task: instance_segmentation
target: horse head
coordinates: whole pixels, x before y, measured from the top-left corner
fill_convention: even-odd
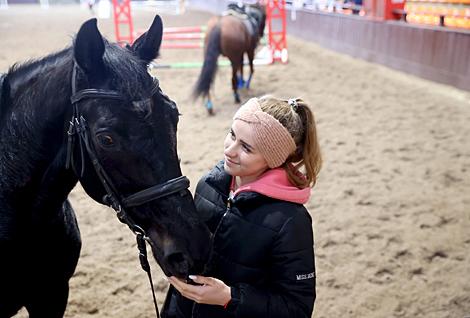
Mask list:
[[[199,220],[192,196],[188,189],[189,181],[182,176],[177,153],[176,133],[179,113],[176,104],[158,87],[158,80],[150,76],[147,69],[149,63],[158,56],[163,30],[162,21],[157,14],[150,29],[130,46],[123,47],[105,40],[98,30],[95,18],[82,25],[74,42],[75,65],[72,79],[74,115],[69,128],[69,148],[68,163],[75,171],[84,189],[94,200],[114,207],[121,221],[125,222],[135,232],[142,232],[151,245],[154,256],[165,274],[185,279],[190,274],[201,274],[211,252],[211,245],[209,233],[204,223]]]

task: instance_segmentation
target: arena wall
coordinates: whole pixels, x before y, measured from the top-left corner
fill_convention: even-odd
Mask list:
[[[462,29],[454,29],[436,26],[415,25],[401,21],[388,21],[384,22],[368,20],[356,15],[348,15],[306,10],[297,10],[295,21],[291,19],[291,12],[287,9],[287,33],[316,43],[326,48],[379,64],[426,79],[453,86],[470,92],[470,31]],[[190,3],[192,7],[218,14],[227,7],[228,1],[206,0],[192,0]]]

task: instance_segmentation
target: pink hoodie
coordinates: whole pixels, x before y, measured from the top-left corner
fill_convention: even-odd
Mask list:
[[[240,193],[250,191],[256,192],[272,198],[296,203],[305,204],[308,200],[310,196],[310,187],[299,189],[295,187],[288,181],[286,172],[281,168],[275,168],[267,171],[263,174],[254,182],[242,186],[235,191],[234,196],[238,195]]]

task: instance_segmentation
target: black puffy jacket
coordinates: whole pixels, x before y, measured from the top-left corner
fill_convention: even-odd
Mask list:
[[[177,302],[176,317],[212,317],[216,318],[227,317],[284,317],[311,317],[316,296],[315,287],[315,265],[314,260],[312,220],[305,207],[301,204],[274,199],[255,192],[244,192],[237,195],[232,199],[228,198],[232,177],[226,173],[221,160],[213,170],[199,181],[196,191],[195,200],[199,213],[213,235],[213,255],[207,266],[205,276],[218,278],[231,287],[232,299],[227,307],[195,303],[183,297],[174,289],[173,302]]]

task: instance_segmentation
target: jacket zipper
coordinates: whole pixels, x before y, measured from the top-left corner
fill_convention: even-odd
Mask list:
[[[212,237],[212,244],[214,241],[220,226],[225,217],[226,217],[231,210],[232,198],[229,197],[227,201],[227,209],[224,214],[220,220]]]

